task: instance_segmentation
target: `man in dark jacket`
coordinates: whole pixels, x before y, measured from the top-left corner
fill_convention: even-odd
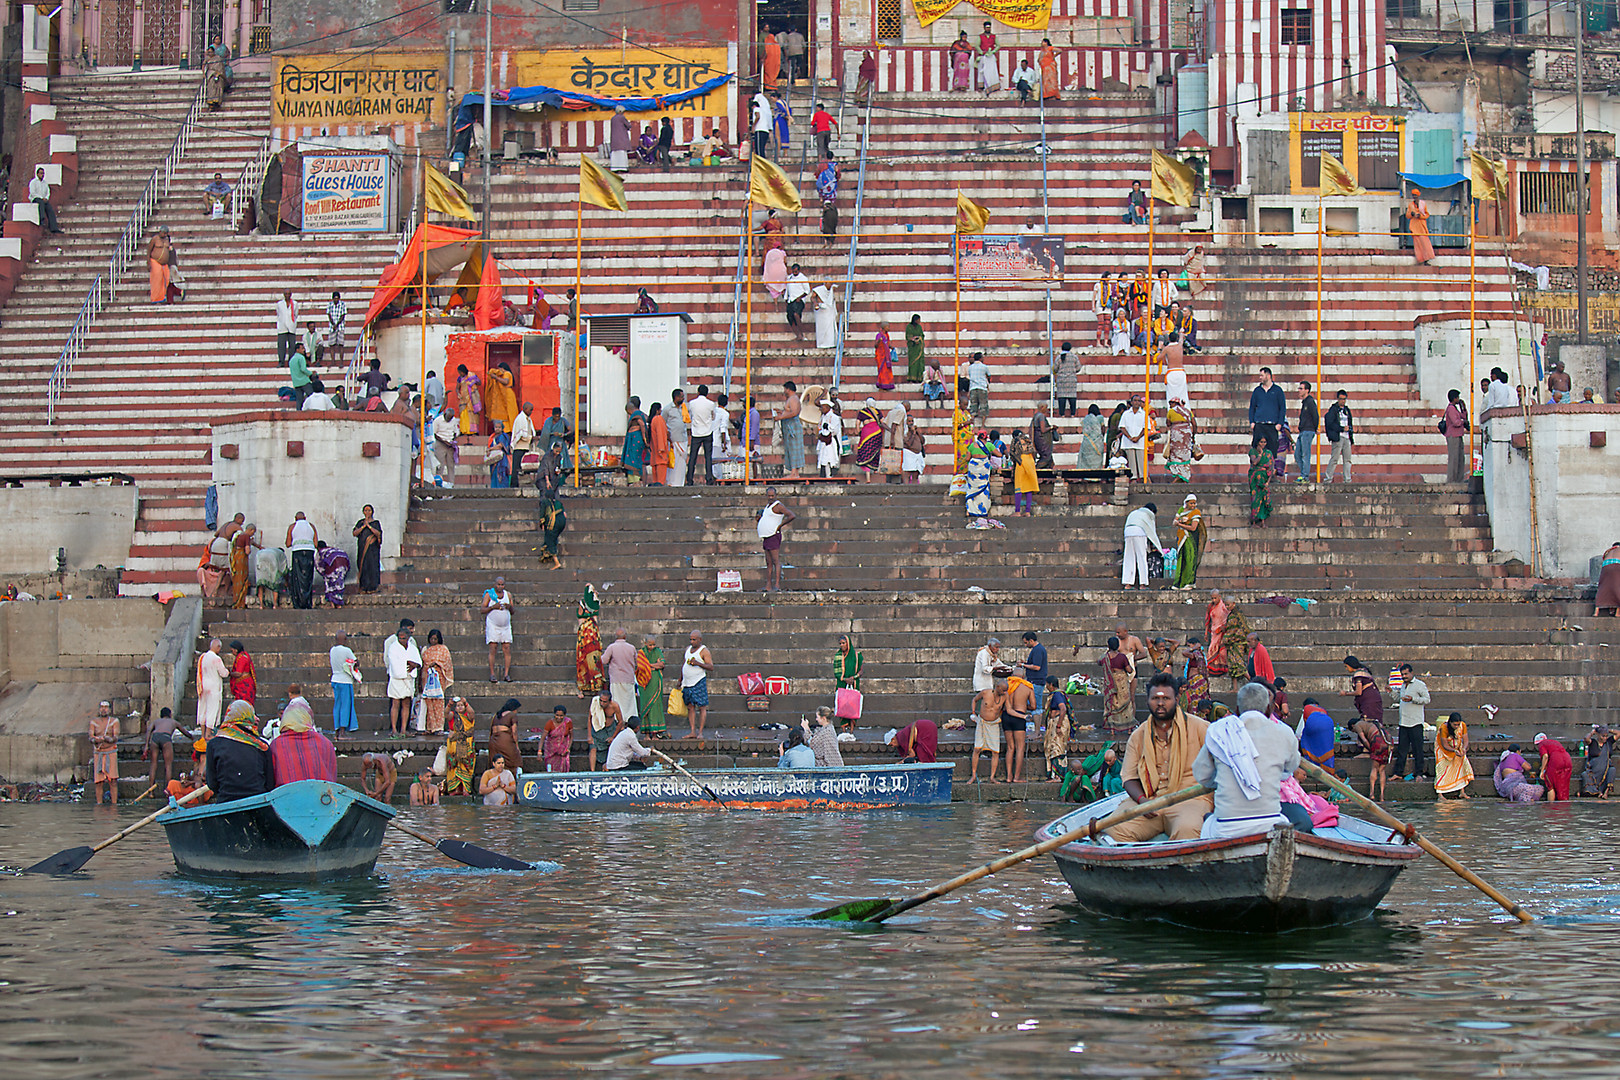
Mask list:
[[[1324,422],[1325,434],[1330,446],[1330,458],[1324,470],[1324,480],[1332,481],[1337,465],[1342,460],[1345,482],[1351,482],[1351,464],[1353,440],[1353,418],[1348,404],[1346,391],[1341,390],[1336,393],[1336,401],[1327,411]]]
[[[1313,465],[1314,444],[1320,421],[1318,405],[1312,393],[1311,382],[1301,380],[1299,387],[1301,398],[1297,434],[1295,442],[1295,456],[1299,482],[1310,480]]]
[[[1286,422],[1286,402],[1282,389],[1274,384],[1270,367],[1261,367],[1260,372],[1260,381],[1251,394],[1248,417],[1252,427],[1252,445],[1257,445],[1263,440],[1273,454],[1277,453],[1279,445],[1279,427]]]

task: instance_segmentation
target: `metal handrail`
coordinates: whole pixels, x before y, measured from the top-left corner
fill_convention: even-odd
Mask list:
[[[856,260],[858,252],[865,186],[869,139],[871,128],[871,102],[874,91],[869,87],[865,105],[864,124],[860,152],[855,203],[843,293],[844,304],[840,317],[833,368],[832,385],[835,390],[841,383],[841,372],[850,318],[850,310],[854,293]]]
[[[242,201],[244,191],[250,191],[256,209],[266,173],[273,155],[271,148],[273,140],[267,135],[261,141],[251,157],[245,162],[233,189],[232,218],[236,219],[243,207]],[[255,220],[253,227],[258,226]]]
[[[178,164],[189,144],[191,133],[204,104],[204,87],[200,82],[191,105],[179,128],[166,156],[153,170],[109,259],[106,269],[92,282],[49,377],[47,387],[47,425],[54,425],[56,407],[74,363],[82,352],[86,336],[101,310],[116,299],[118,283],[141,243],[141,238],[161,198],[168,193]]]

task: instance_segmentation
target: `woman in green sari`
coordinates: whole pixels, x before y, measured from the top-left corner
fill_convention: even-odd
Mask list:
[[[925,362],[924,350],[925,334],[918,314],[914,314],[905,329],[908,362],[907,375],[907,382],[919,383],[923,381]]]
[[[1206,549],[1208,533],[1196,496],[1188,494],[1174,520],[1177,540],[1177,559],[1172,589],[1190,589],[1195,584],[1198,566]]]
[[[859,691],[863,664],[863,655],[855,648],[851,637],[847,634],[840,637],[838,650],[834,662],[836,689],[850,688]]]
[[[641,733],[648,737],[665,737],[667,728],[664,692],[664,655],[655,635],[647,634],[637,658],[637,707],[641,725]],[[647,680],[641,681],[644,673]]]

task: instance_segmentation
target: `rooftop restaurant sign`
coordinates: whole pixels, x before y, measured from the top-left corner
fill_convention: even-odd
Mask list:
[[[272,90],[272,126],[373,127],[402,124],[442,124],[444,120],[444,56],[436,52],[385,53],[370,52],[351,54],[320,54],[277,57]]]

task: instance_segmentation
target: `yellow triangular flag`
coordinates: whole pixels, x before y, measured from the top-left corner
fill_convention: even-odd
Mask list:
[[[1489,159],[1476,151],[1470,151],[1473,198],[1485,201],[1495,201],[1507,198],[1508,171],[1506,162]]]
[[[955,227],[957,234],[975,234],[984,232],[990,219],[990,212],[984,207],[965,196],[958,189]]]
[[[426,175],[425,203],[429,209],[451,216],[477,222],[479,216],[469,207],[467,191],[432,166],[427,164]]]
[[[1319,189],[1322,196],[1352,196],[1366,194],[1365,190],[1359,186],[1342,162],[1331,154],[1324,153],[1320,155]]]
[[[627,212],[628,206],[622,181],[613,173],[603,168],[586,156],[580,155],[580,180],[579,201],[621,212]]]
[[[756,153],[752,160],[750,184],[750,199],[755,202],[790,212],[798,212],[802,207],[802,202],[797,188],[779,167]]]
[[[1178,206],[1189,207],[1193,204],[1195,193],[1195,175],[1192,168],[1163,151],[1154,150],[1152,154],[1152,171],[1151,194],[1154,199]]]

